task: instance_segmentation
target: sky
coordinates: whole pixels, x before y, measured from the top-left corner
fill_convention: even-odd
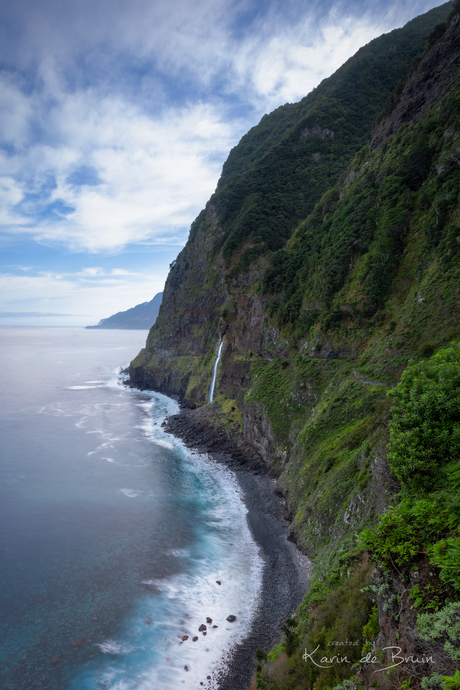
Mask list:
[[[170,265],[186,242],[190,226],[215,189],[228,152],[262,116],[282,104],[300,100],[370,40],[443,3],[422,0],[182,0],[0,0],[0,325],[84,326],[148,300],[163,289]]]

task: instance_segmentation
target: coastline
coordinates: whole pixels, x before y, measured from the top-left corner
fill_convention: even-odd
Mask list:
[[[182,409],[179,414],[169,417],[164,423],[165,430],[182,439],[187,447],[209,455],[217,463],[226,465],[233,470],[242,491],[247,512],[247,522],[264,562],[263,580],[258,609],[249,633],[242,643],[236,646],[224,672],[219,677],[217,690],[249,690],[256,663],[254,656],[256,649],[261,648],[267,652],[280,640],[280,632],[283,621],[292,614],[307,592],[313,564],[288,540],[289,524],[284,515],[284,501],[276,486],[276,481],[270,478],[264,465],[247,456],[229,440],[220,438],[208,427],[198,423],[192,411]]]

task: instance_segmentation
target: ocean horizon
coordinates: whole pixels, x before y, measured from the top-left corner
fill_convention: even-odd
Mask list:
[[[205,454],[196,453],[162,428],[163,419],[179,410],[178,403],[162,394],[125,387],[121,371],[145,344],[146,332],[39,327],[6,327],[0,329],[0,349],[3,365],[0,375],[2,459],[0,470],[0,549],[2,566],[1,619],[1,686],[3,690],[52,689],[87,690],[167,690],[183,686],[190,690],[215,687],[235,646],[243,641],[260,604],[263,562],[246,522],[246,509],[234,473]]]

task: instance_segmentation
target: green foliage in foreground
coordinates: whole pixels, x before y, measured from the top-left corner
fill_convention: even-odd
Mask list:
[[[426,553],[434,565],[439,566],[441,579],[455,590],[460,590],[460,497],[457,491],[460,468],[460,346],[453,346],[440,351],[425,362],[410,365],[403,374],[400,382],[390,393],[395,403],[392,409],[393,418],[390,424],[389,458],[392,470],[403,483],[405,497],[399,504],[382,515],[375,527],[365,530],[360,536],[362,547],[372,553],[373,557],[384,564],[401,566]]]
[[[316,583],[306,601],[299,607],[297,630],[291,629],[281,645],[275,658],[270,654],[266,663],[260,663],[257,676],[257,690],[303,690],[313,687],[317,690],[325,690],[345,681],[353,665],[362,658],[367,637],[378,632],[378,624],[372,603],[364,590],[369,581],[373,567],[371,563],[357,561],[356,554],[342,557],[342,578],[336,570],[325,581]],[[319,663],[323,657],[334,659],[331,663]],[[304,657],[306,649],[318,665],[309,658]],[[336,659],[347,658],[341,662]],[[319,668],[326,665],[330,668]]]
[[[460,660],[460,602],[454,602],[449,604],[441,610],[433,613],[425,613],[418,616],[418,624],[420,637],[427,641],[436,641],[443,642],[445,650],[453,660]]]
[[[450,684],[454,681],[456,683],[455,677],[458,673],[457,670],[454,677],[443,676],[438,673],[434,673],[432,676],[423,678],[421,684],[422,690],[449,690],[460,687],[460,686]]]
[[[457,345],[440,351],[428,361],[410,365],[404,372],[400,382],[390,393],[395,403],[392,409],[393,417],[390,426],[389,458],[391,469],[408,491],[413,493],[447,485],[454,489],[460,487],[460,346]]]
[[[453,690],[460,689],[460,671],[457,669],[454,676],[442,676],[444,683],[444,688]]]
[[[378,561],[388,565],[395,564],[400,566],[421,556],[427,548],[435,543],[444,535],[457,528],[460,524],[460,497],[453,497],[446,492],[440,492],[429,497],[418,499],[407,498],[381,516],[376,526],[363,531],[360,536],[361,547],[371,552]],[[446,556],[437,555],[437,564],[446,563],[446,567],[451,568],[447,554],[454,560],[454,550],[446,548]],[[460,559],[456,566],[460,569]],[[445,544],[444,539],[440,543]]]
[[[448,586],[442,590],[452,598],[457,598],[460,590],[460,497],[456,489],[460,462],[458,441],[460,432],[460,347],[452,346],[441,351],[425,362],[410,365],[403,375],[399,384],[390,393],[395,403],[390,430],[390,461],[392,469],[403,483],[405,496],[398,505],[385,513],[374,528],[365,530],[360,536],[361,546],[387,567],[399,567],[416,562],[422,555],[427,555],[433,565],[439,568],[440,580]],[[440,600],[428,602],[436,610],[418,614],[419,637],[427,641],[441,642],[452,660],[460,660],[460,603],[446,598],[443,606]],[[442,690],[459,687],[460,676],[457,670],[454,676],[442,676],[438,674],[423,679],[422,686],[423,690]],[[423,600],[418,586],[410,592],[416,596],[413,606],[422,606]]]
[[[429,551],[432,562],[440,568],[441,574],[441,580],[450,584],[457,590],[460,590],[460,537],[451,537],[440,541],[432,546]]]

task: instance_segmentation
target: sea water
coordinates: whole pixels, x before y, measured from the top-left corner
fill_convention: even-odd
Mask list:
[[[4,690],[44,689],[49,690],[159,690],[212,688],[234,645],[244,640],[257,606],[263,565],[246,523],[246,512],[234,474],[205,455],[196,454],[162,429],[162,420],[178,411],[178,403],[159,393],[133,390],[124,386],[120,368],[128,363],[145,343],[146,332],[39,328],[1,328],[0,333],[0,428],[1,450],[0,473],[0,687]],[[228,615],[237,616],[233,623],[226,621]],[[206,635],[198,629],[204,623]]]

